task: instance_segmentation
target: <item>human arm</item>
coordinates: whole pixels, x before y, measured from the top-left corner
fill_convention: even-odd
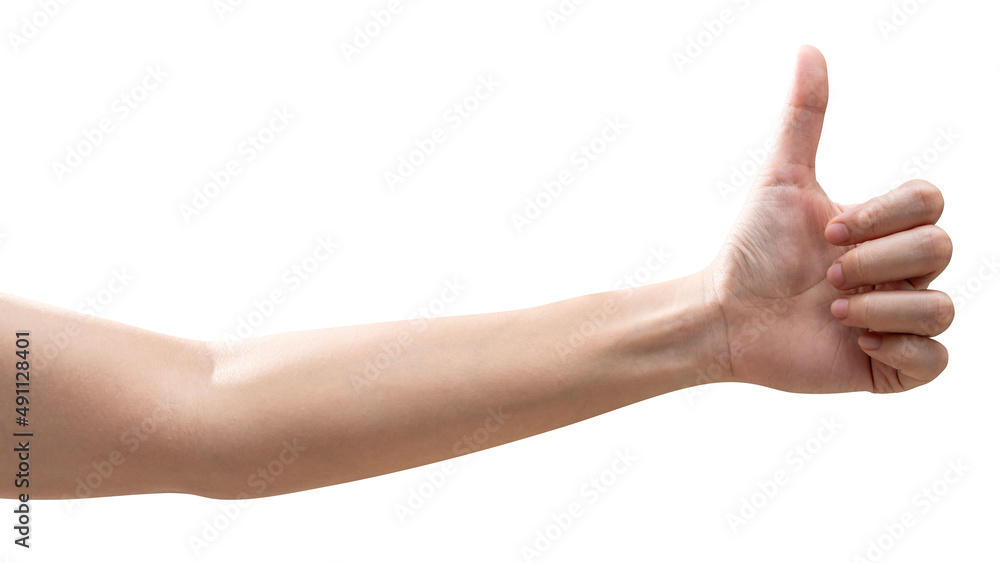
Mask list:
[[[718,310],[705,299],[704,279],[700,273],[664,283],[578,297],[537,307],[504,312],[293,332],[259,337],[231,345],[176,338],[11,296],[0,297],[4,331],[0,346],[13,354],[15,330],[30,330],[34,344],[31,378],[32,498],[70,498],[158,492],[183,492],[218,498],[269,496],[361,479],[466,454],[557,428],[648,398],[696,384],[698,368],[725,351]],[[52,358],[42,359],[42,347],[54,338],[64,343]],[[112,472],[82,489],[88,476],[111,463]],[[5,481],[4,497],[22,492]],[[13,387],[5,386],[4,402],[13,402]]]
[[[304,448],[260,494],[269,495],[364,478],[450,458],[554,429],[657,395],[696,384],[698,369],[725,346],[718,310],[707,302],[701,273],[660,284],[590,295],[515,311],[296,332],[258,338],[236,346],[216,345],[218,364],[203,411],[213,413],[200,450],[228,461],[228,469],[217,473],[201,494],[230,496],[258,493],[252,471],[264,467],[290,445]]]
[[[184,492],[219,498],[266,496],[330,485],[412,467],[537,434],[673,390],[707,382],[741,382],[806,393],[905,391],[933,380],[947,365],[947,350],[931,337],[947,329],[955,313],[950,298],[927,287],[951,259],[951,241],[935,223],[944,208],[940,190],[918,180],[856,207],[833,203],[815,180],[815,157],[827,101],[826,65],[817,50],[802,49],[774,151],[765,163],[723,248],[708,267],[685,278],[509,312],[436,319],[417,328],[407,321],[263,336],[235,346],[179,339],[11,297],[3,297],[0,351],[14,349],[13,332],[29,329],[44,342],[74,323],[81,328],[43,368],[33,367],[32,411],[40,439],[33,471],[38,498],[72,498],[77,481],[103,465],[131,428],[141,428],[159,401],[167,403],[162,420],[92,493],[96,496],[150,492]],[[0,376],[13,383],[13,364],[0,364]],[[12,383],[0,399],[11,405]],[[879,336],[878,348],[867,345],[870,334]],[[2,492],[8,498],[17,492],[9,483]]]

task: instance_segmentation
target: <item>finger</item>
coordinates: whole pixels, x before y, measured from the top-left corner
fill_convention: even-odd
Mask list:
[[[924,225],[910,230],[896,233],[862,243],[840,256],[828,270],[827,278],[834,287],[843,290],[909,279],[916,289],[925,289],[949,264],[953,249],[952,241],[946,232],[936,225]]]
[[[793,80],[787,96],[783,113],[775,134],[774,148],[762,167],[760,174],[777,184],[802,184],[804,180],[813,180],[816,154],[828,100],[828,79],[825,58],[814,46],[802,46],[798,51]]]
[[[831,313],[842,325],[865,328],[871,331],[880,332],[906,333],[927,336],[934,336],[943,332],[949,327],[954,318],[955,312],[952,300],[946,293],[933,290],[902,290],[896,291],[884,290],[843,296],[831,303]]]
[[[936,223],[943,211],[944,199],[940,190],[931,183],[921,180],[911,180],[887,193],[847,210],[830,220],[825,230],[826,240],[837,245],[849,245],[871,240],[918,226]]]
[[[932,380],[944,371],[948,363],[948,352],[945,346],[933,339],[911,334],[873,334],[869,333],[861,336],[858,341],[862,350],[872,358],[898,370],[901,375],[917,381],[909,385],[901,381],[905,390]]]

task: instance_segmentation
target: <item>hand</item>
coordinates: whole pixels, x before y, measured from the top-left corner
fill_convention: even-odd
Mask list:
[[[724,318],[729,350],[727,378],[793,392],[816,393],[863,391],[882,393],[908,390],[933,380],[947,365],[947,349],[931,337],[944,331],[954,318],[954,307],[946,293],[926,289],[948,264],[953,246],[946,232],[934,225],[943,210],[942,192],[927,182],[915,180],[860,205],[848,206],[832,203],[815,178],[815,158],[828,98],[827,68],[822,53],[810,46],[799,50],[795,74],[772,151],[756,179],[737,220],[722,249],[705,273]]]

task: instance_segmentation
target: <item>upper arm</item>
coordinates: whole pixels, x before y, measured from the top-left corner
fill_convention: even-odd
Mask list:
[[[195,430],[198,389],[211,378],[212,357],[204,343],[155,333],[105,319],[12,296],[0,294],[0,445],[8,458],[0,466],[11,468],[0,480],[0,495],[10,499],[26,492],[32,498],[68,498],[182,490],[187,476],[186,442]],[[17,432],[33,434],[29,436],[13,436]],[[25,396],[17,406],[17,395]],[[16,480],[15,473],[27,474]]]

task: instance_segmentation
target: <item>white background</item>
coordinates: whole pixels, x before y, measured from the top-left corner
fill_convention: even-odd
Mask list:
[[[342,244],[252,335],[407,318],[439,297],[450,279],[466,288],[442,313],[454,315],[520,308],[608,289],[647,260],[652,245],[671,254],[650,281],[665,280],[701,269],[712,259],[746,193],[748,182],[724,199],[718,188],[769,137],[785,94],[798,45],[819,46],[829,61],[831,100],[817,166],[820,182],[837,202],[861,202],[914,175],[909,159],[927,154],[934,162],[919,174],[942,188],[948,204],[940,222],[955,242],[952,264],[933,286],[956,295],[957,319],[940,340],[950,348],[951,364],[936,382],[906,394],[806,396],[735,384],[672,393],[556,431],[466,457],[414,514],[401,521],[396,511],[442,464],[338,486],[254,501],[229,519],[226,502],[174,494],[35,503],[31,554],[15,546],[9,525],[1,549],[11,560],[74,560],[88,553],[107,560],[177,561],[196,557],[190,543],[213,521],[228,525],[198,557],[206,561],[255,561],[296,556],[325,561],[525,561],[523,552],[572,501],[583,501],[585,512],[542,553],[543,561],[855,561],[907,510],[917,522],[889,547],[884,562],[995,559],[998,491],[996,329],[997,279],[981,266],[999,251],[996,236],[1000,5],[990,2],[928,0],[887,35],[880,29],[903,0],[661,2],[592,0],[553,27],[546,15],[558,2],[411,1],[354,57],[342,50],[387,2],[246,2],[221,17],[211,2],[71,2],[46,19],[38,2],[21,0],[2,3],[0,182],[0,289],[74,310],[88,298],[104,298],[117,270],[133,279],[96,313],[110,319],[188,338],[219,340],[253,311],[253,301],[285,287],[281,274],[314,250],[316,236],[330,236]],[[390,191],[384,175],[438,126],[448,136],[404,184]],[[629,128],[582,174],[570,160],[575,149],[598,134],[609,117],[622,120]],[[576,179],[520,234],[510,219],[566,168]],[[735,534],[726,518],[780,469],[791,477]],[[243,170],[189,223],[179,211],[233,158]],[[273,109],[286,107],[296,117],[249,163],[239,145],[266,125]],[[52,168],[104,118],[115,126],[79,165],[60,177]],[[591,504],[579,489],[626,450],[638,460]],[[499,85],[456,131],[444,113],[490,75]],[[114,100],[141,84],[148,65],[167,74],[123,120]],[[682,70],[674,60],[724,8],[733,16]],[[933,502],[914,503],[957,460],[971,469]],[[828,416],[842,427],[830,441],[812,441]],[[821,444],[809,461],[793,463],[787,452]],[[937,132],[950,130],[956,138],[935,153]],[[33,35],[22,18],[45,22]]]

